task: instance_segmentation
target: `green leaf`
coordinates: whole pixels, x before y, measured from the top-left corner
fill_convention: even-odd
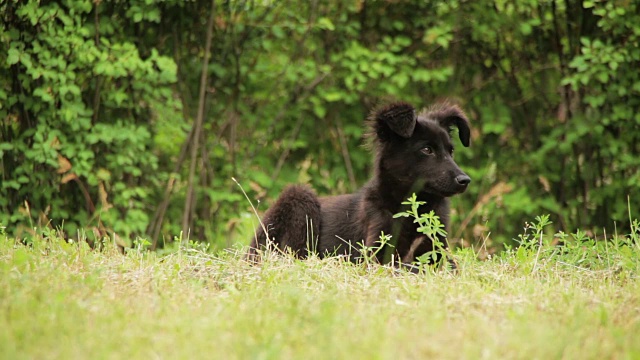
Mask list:
[[[146,12],[145,16],[147,20],[152,22],[159,23],[160,21],[160,11],[158,8],[154,8]]]
[[[331,31],[333,31],[335,30],[335,26],[332,21],[328,18],[327,17],[323,17],[319,19],[318,19],[317,23],[320,28],[323,29]]]
[[[49,93],[50,89],[45,89],[41,87],[35,89],[33,94],[34,96],[38,96],[45,102],[51,103],[55,102],[53,96]]]
[[[141,22],[143,18],[143,14],[140,12],[135,12],[133,16],[133,21],[136,23]]]
[[[342,97],[342,92],[332,91],[330,92],[326,93],[324,97],[326,101],[331,102],[339,101]]]
[[[314,113],[317,117],[322,119],[323,118],[326,116],[326,109],[323,105],[319,104],[315,104],[317,105],[314,105],[313,110]]]
[[[20,58],[20,53],[17,49],[13,48],[10,48],[7,55],[7,64],[9,65],[13,65],[19,62]]]
[[[9,181],[5,181],[2,186],[6,189],[11,188],[17,190],[21,189],[20,188],[20,184],[17,181],[13,180],[7,180]]]
[[[0,158],[2,158],[5,152],[6,152],[13,149],[14,146],[10,143],[6,142],[2,142],[1,144],[0,142]]]
[[[596,75],[596,76],[598,80],[602,83],[607,83],[609,79],[609,74],[605,72],[601,72]]]
[[[528,23],[525,22],[520,24],[520,30],[522,34],[526,36],[531,34],[532,32],[532,26]]]

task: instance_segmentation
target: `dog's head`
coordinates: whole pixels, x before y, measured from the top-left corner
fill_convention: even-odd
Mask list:
[[[434,106],[417,114],[414,107],[406,103],[394,103],[373,112],[371,119],[375,139],[380,176],[390,176],[401,185],[410,186],[417,192],[422,191],[439,196],[448,197],[465,191],[471,180],[458,166],[453,159],[453,145],[450,133],[454,126],[458,128],[459,138],[464,146],[468,148],[470,141],[470,131],[468,119],[458,106],[445,103]]]

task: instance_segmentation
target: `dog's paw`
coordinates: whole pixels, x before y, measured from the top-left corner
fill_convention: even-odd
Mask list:
[[[446,261],[443,265],[444,265],[444,270],[454,274],[457,274],[459,270],[459,266],[455,259],[453,257],[447,256]]]

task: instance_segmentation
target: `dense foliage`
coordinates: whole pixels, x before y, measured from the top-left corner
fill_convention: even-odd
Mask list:
[[[74,237],[80,229],[92,229],[91,237],[116,234],[125,239],[148,235],[157,247],[188,227],[191,238],[207,240],[218,246],[230,245],[240,222],[250,228],[250,207],[232,177],[237,178],[251,197],[269,203],[288,182],[310,182],[321,195],[355,190],[369,175],[370,154],[362,146],[363,120],[371,107],[390,99],[403,99],[424,107],[443,97],[455,100],[467,110],[473,126],[471,149],[457,148],[457,160],[474,180],[468,192],[454,200],[453,238],[473,242],[482,237],[491,245],[512,241],[527,219],[546,212],[563,229],[587,228],[599,233],[603,227],[630,232],[627,200],[632,211],[638,208],[640,117],[640,8],[634,1],[377,1],[297,1],[291,2],[142,0],[120,1],[5,1],[0,6],[0,223],[17,236],[27,236],[35,225],[51,225]],[[212,30],[208,63],[204,65],[208,24]],[[193,131],[200,107],[203,111],[201,131]],[[195,181],[189,181],[189,164],[196,160]],[[185,201],[193,190],[195,201]]]

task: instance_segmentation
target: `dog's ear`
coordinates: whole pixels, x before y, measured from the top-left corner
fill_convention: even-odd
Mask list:
[[[373,114],[372,119],[374,123],[373,125],[377,136],[380,140],[389,140],[390,132],[392,132],[404,138],[410,138],[414,131],[416,124],[416,119],[415,108],[410,104],[402,102],[399,102],[388,105],[377,110]]]
[[[437,119],[439,124],[450,132],[453,126],[457,127],[459,132],[459,137],[462,143],[466,147],[468,147],[470,143],[470,128],[468,119],[462,110],[457,105],[445,105],[433,111],[433,116]]]

